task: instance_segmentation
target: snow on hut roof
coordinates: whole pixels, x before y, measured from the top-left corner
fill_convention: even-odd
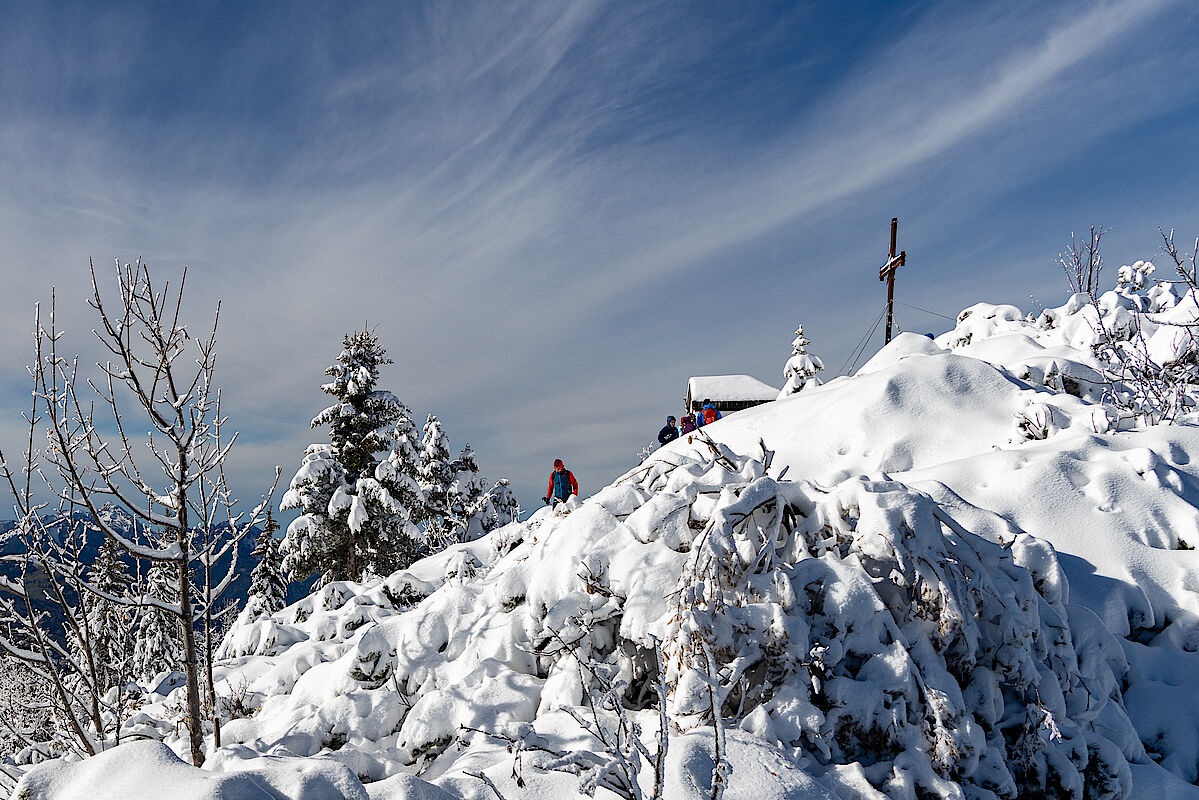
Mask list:
[[[691,398],[697,400],[709,399],[728,401],[767,401],[776,399],[779,389],[748,375],[719,375],[717,376],[701,376],[691,377],[688,382],[688,391]]]

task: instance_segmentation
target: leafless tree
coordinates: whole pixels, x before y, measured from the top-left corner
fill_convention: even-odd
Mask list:
[[[186,681],[186,713],[193,764],[204,763],[197,620],[205,621],[206,651],[212,651],[212,605],[235,576],[237,541],[262,519],[274,490],[274,483],[252,512],[236,513],[223,466],[237,436],[223,436],[219,392],[213,384],[220,303],[203,337],[193,337],[182,320],[185,269],[177,289],[156,286],[140,258],[135,264],[116,265],[116,302],[102,294],[94,266],[90,268],[92,294],[89,303],[100,318],[94,334],[109,355],[94,378],[81,375],[78,358],[60,355],[53,299],[48,330],[39,320],[35,332],[37,359],[32,368],[37,402],[30,425],[44,427],[49,443],[38,459],[31,430],[26,475],[39,474],[66,515],[81,513],[136,558],[168,565],[174,573],[177,591],[175,603],[143,595],[135,602],[160,608],[180,620]],[[109,523],[101,508],[110,502],[130,513],[136,523],[132,536]],[[210,708],[215,709],[209,656],[206,685]],[[213,575],[218,560],[230,558],[225,575]],[[14,491],[32,497],[28,483],[22,491],[13,477]],[[85,593],[99,594],[95,587],[83,582]],[[144,424],[150,429],[144,437],[136,434]]]
[[[31,407],[25,415],[27,436],[22,462],[15,464],[0,451],[0,476],[10,492],[17,521],[2,560],[7,569],[0,579],[0,651],[18,662],[41,688],[46,702],[66,736],[59,744],[82,755],[92,755],[103,748],[106,736],[98,671],[92,655],[92,636],[87,611],[89,597],[84,589],[82,553],[85,539],[83,527],[70,518],[68,503],[38,502],[35,477],[43,478],[35,443],[40,424],[39,365],[43,363],[43,339],[37,337],[35,365],[30,371],[34,378]],[[12,726],[7,732],[25,747],[38,744],[32,732]],[[62,620],[64,636],[58,636],[50,624],[52,608]],[[81,645],[78,653],[72,653],[65,639],[72,638]],[[40,313],[36,313],[35,324],[40,331]]]
[[[198,593],[201,603],[200,617],[203,623],[204,649],[203,660],[207,711],[213,727],[215,747],[221,746],[221,722],[213,674],[214,648],[228,628],[237,604],[227,603],[218,609],[219,602],[238,574],[240,541],[265,520],[270,508],[269,502],[280,476],[278,467],[270,490],[262,499],[261,504],[249,512],[237,510],[237,501],[230,492],[222,458],[197,484],[198,503],[195,508],[199,519],[196,531],[199,546],[195,555],[202,577]],[[228,452],[222,444],[222,431],[227,419],[220,414],[220,395],[218,391],[214,406],[215,411],[211,426],[212,443],[216,452]],[[217,572],[221,561],[226,561],[223,574]]]
[[[1072,292],[1095,296],[1099,287],[1099,276],[1103,266],[1100,244],[1101,237],[1110,230],[1100,226],[1091,226],[1088,239],[1080,241],[1072,232],[1070,243],[1065,251],[1059,253],[1057,261],[1065,273]]]

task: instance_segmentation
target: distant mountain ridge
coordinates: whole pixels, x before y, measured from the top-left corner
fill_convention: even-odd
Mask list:
[[[219,602],[221,606],[234,601],[239,609],[244,606],[251,584],[251,571],[256,561],[252,554],[255,540],[262,531],[255,525],[239,541],[237,551],[238,562],[236,575]],[[105,537],[87,512],[74,512],[69,522],[52,514],[43,515],[41,519],[47,530],[60,541],[65,533],[68,524],[80,525],[85,530],[83,547],[80,554],[82,563],[93,564]],[[100,510],[106,524],[131,539],[135,531],[135,520],[127,510],[108,502]],[[19,539],[12,535],[18,522],[4,519],[0,524],[0,556],[19,554],[22,549]],[[307,595],[313,582],[309,580],[289,584],[286,602],[291,603]],[[39,609],[50,613],[56,626],[63,622],[61,611],[55,603],[43,598],[34,604]],[[0,561],[0,575],[12,579],[19,575],[19,565],[10,561]],[[126,553],[122,558],[131,576],[137,574],[139,567],[137,559]],[[217,562],[215,573],[223,576],[233,556],[232,552]],[[36,574],[30,580],[31,585],[44,587],[46,578]],[[227,522],[216,526],[221,532],[228,528]],[[139,569],[146,570],[144,563]]]

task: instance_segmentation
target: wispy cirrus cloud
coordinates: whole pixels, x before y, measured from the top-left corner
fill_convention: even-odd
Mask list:
[[[915,12],[822,8],[706,10],[622,3],[367,6],[282,13],[263,7],[181,11],[29,12],[0,36],[8,108],[0,129],[0,236],[5,240],[2,352],[10,377],[24,358],[29,303],[57,282],[85,320],[78,289],[86,257],[131,259],[139,252],[164,273],[189,263],[198,311],[225,296],[222,368],[231,413],[249,441],[239,479],[248,487],[273,463],[293,464],[311,435],[305,424],[322,402],[317,386],[345,331],[367,322],[378,329],[397,362],[389,382],[414,409],[442,412],[456,441],[472,440],[490,473],[513,475],[527,499],[536,494],[548,441],[597,483],[622,468],[657,426],[654,403],[674,404],[687,374],[737,367],[771,377],[763,336],[782,360],[795,313],[826,334],[828,362],[838,363],[857,337],[861,298],[838,310],[814,299],[858,294],[857,279],[816,265],[834,258],[868,265],[880,248],[855,233],[861,215],[937,213],[927,235],[974,222],[998,191],[1015,196],[1042,171],[1089,148],[1116,147],[1133,119],[1163,113],[1171,97],[1145,86],[1147,69],[1179,87],[1194,86],[1186,58],[1166,64],[1137,45],[1147,27],[1171,19],[1175,36],[1195,23],[1195,13],[1178,2],[1023,4],[981,9],[934,2]],[[1059,114],[1095,109],[1081,95],[1097,86],[1120,105],[1070,127]],[[762,310],[722,323],[719,308]],[[798,235],[809,263],[794,268]]]

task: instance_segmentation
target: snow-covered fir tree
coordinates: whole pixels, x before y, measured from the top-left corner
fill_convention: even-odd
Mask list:
[[[418,480],[424,496],[424,505],[417,518],[427,542],[434,548],[439,548],[449,541],[450,533],[449,495],[451,482],[454,476],[448,441],[438,418],[429,413],[424,426],[420,444],[418,470]]]
[[[508,479],[502,477],[488,492],[489,503],[492,511],[489,524],[484,530],[488,531],[497,529],[518,520],[521,511],[521,507],[515,494],[512,490]]]
[[[146,604],[142,609],[133,654],[133,676],[139,680],[148,683],[162,671],[179,670],[182,664],[182,634],[178,617],[153,605]],[[168,604],[177,604],[177,591],[172,581],[171,566],[156,562],[148,570],[143,591],[148,596]]]
[[[279,528],[269,510],[263,528],[256,539],[254,548],[251,554],[257,561],[251,573],[251,585],[249,589],[245,614],[247,620],[251,620],[271,615],[284,607],[287,590],[287,581],[283,571],[279,543],[274,534]]]
[[[122,548],[112,538],[105,538],[89,571],[88,580],[101,596],[89,596],[84,600],[87,604],[86,624],[90,641],[91,671],[99,695],[112,686],[123,685],[131,676],[133,643],[130,607],[110,599],[127,597],[131,581]],[[71,635],[72,655],[82,662],[87,656],[77,635]]]
[[[341,401],[318,414],[312,425],[331,425],[330,445],[311,445],[280,506],[303,512],[289,527],[282,545],[285,571],[294,579],[319,572],[321,585],[336,580],[358,580],[369,575],[385,575],[451,543],[481,535],[497,518],[478,472],[477,459],[468,444],[456,458],[452,458],[448,439],[437,416],[430,413],[419,433],[407,408],[392,393],[376,389],[380,365],[391,363],[374,335],[364,331],[347,336],[339,361],[326,372],[335,379],[321,388]],[[389,447],[387,459],[376,464],[375,453]]]
[[[450,484],[453,478],[452,461],[449,450],[448,437],[444,432],[439,419],[434,414],[429,414],[425,423],[420,445],[418,472],[420,484],[425,494],[425,516],[432,518],[443,518],[448,515],[448,500]]]
[[[468,443],[459,456],[450,466],[454,476],[451,481],[448,494],[449,515],[451,523],[451,532],[454,541],[468,541],[479,537],[487,530],[485,523],[490,513],[490,502],[486,482],[479,475],[478,460]]]
[[[387,458],[377,465],[373,475],[359,478],[354,496],[342,492],[332,501],[335,508],[348,503],[348,522],[355,536],[368,572],[383,576],[407,566],[428,552],[416,523],[424,509],[425,495],[419,481],[419,453],[416,442],[416,429],[405,407],[391,434],[392,446]]]
[[[325,371],[333,380],[320,388],[337,399],[310,422],[312,427],[330,425],[330,445],[311,445],[281,504],[281,510],[299,509],[304,513],[289,526],[282,548],[285,568],[293,579],[319,572],[321,584],[338,580],[358,580],[372,567],[377,551],[376,543],[358,541],[362,526],[350,524],[360,477],[373,478],[377,453],[390,449],[392,427],[409,412],[391,392],[377,388],[380,366],[391,363],[376,335],[367,330],[345,335],[339,359]]]
[[[811,343],[804,335],[802,324],[796,331],[796,336],[792,343],[793,353],[786,363],[783,372],[786,382],[778,394],[779,399],[795,394],[807,387],[821,384],[816,374],[824,369],[821,359],[807,352],[807,346]]]

